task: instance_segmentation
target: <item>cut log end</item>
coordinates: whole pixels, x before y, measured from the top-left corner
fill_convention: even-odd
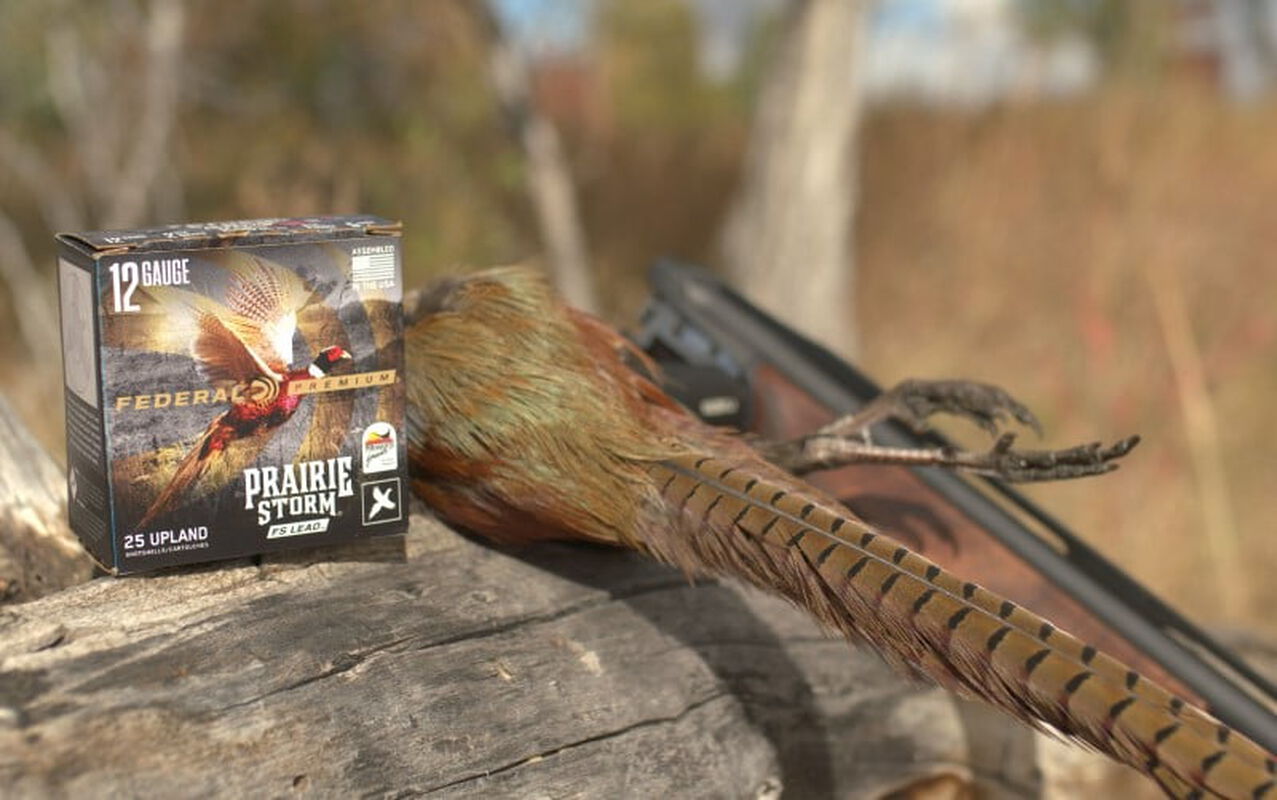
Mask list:
[[[90,580],[95,566],[69,527],[66,515],[64,474],[33,437],[5,399],[0,395],[0,602],[20,602],[36,598]]]

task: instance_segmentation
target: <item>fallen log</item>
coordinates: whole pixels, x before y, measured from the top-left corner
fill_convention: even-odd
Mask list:
[[[822,796],[873,797],[917,781],[984,787],[986,797],[1036,797],[1034,742],[1026,730],[980,708],[899,680],[873,656],[822,636],[803,616],[777,600],[715,584],[691,586],[682,575],[633,555],[597,548],[551,544],[511,554],[471,541],[418,512],[407,537],[144,577],[104,578],[4,610],[0,616],[0,782],[15,796],[110,794],[145,796],[315,793],[319,795],[612,796],[666,793],[740,797]]]
[[[986,708],[901,679],[870,653],[825,636],[803,615],[774,597],[711,582],[692,585],[681,574],[630,553],[586,546],[544,545],[506,552],[452,531],[417,506],[408,535],[126,578],[99,578],[66,524],[63,476],[0,397],[0,576],[9,605],[0,606],[0,783],[6,797],[232,795],[634,796],[658,794],[736,797],[1037,797],[1056,783],[1081,792],[1138,780],[1130,771],[1046,740]]]

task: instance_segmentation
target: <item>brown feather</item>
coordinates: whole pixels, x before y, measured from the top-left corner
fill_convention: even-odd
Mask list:
[[[210,383],[246,384],[258,377],[267,377],[279,381],[287,367],[273,354],[267,356],[275,363],[268,365],[258,353],[251,349],[236,331],[235,319],[231,316],[224,320],[211,313],[201,313],[197,325],[198,333],[190,347],[201,375]]]

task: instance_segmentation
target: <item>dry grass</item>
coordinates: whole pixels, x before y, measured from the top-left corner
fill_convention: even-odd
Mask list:
[[[1006,108],[969,117],[904,111],[877,114],[867,127],[860,235],[861,315],[866,366],[884,382],[911,375],[957,375],[986,379],[1011,388],[1041,414],[1052,445],[1139,432],[1146,440],[1119,473],[1101,479],[1039,487],[1030,492],[1157,592],[1204,624],[1277,629],[1267,611],[1277,600],[1270,574],[1276,564],[1277,424],[1269,407],[1277,393],[1277,225],[1270,199],[1277,195],[1277,109],[1238,110],[1185,86],[1153,96],[1115,92],[1071,106]],[[1223,498],[1210,495],[1211,459],[1222,466]],[[1224,552],[1210,546],[1208,531],[1225,543]],[[1229,559],[1227,542],[1235,541],[1238,557]],[[1212,413],[1219,436],[1209,436]]]

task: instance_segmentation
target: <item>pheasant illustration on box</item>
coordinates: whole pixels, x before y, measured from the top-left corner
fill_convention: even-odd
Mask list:
[[[89,357],[67,365],[68,453],[77,473],[102,478],[76,490],[71,499],[72,523],[96,557],[112,571],[131,571],[402,531],[406,514],[388,512],[401,502],[403,413],[401,284],[396,226],[374,217],[354,217],[219,223],[133,232],[63,235],[62,287],[64,340],[94,336]],[[376,520],[367,518],[362,487],[375,483],[381,503]],[[92,319],[77,319],[75,310],[88,308]],[[72,369],[94,373],[88,381],[71,373]]]
[[[304,397],[291,391],[294,382],[327,376],[342,361],[353,357],[337,344],[323,348],[308,366],[295,369],[293,339],[297,332],[297,315],[313,298],[299,275],[259,257],[248,255],[227,265],[231,283],[224,304],[200,294],[161,286],[149,291],[161,308],[183,307],[196,329],[190,348],[200,374],[212,385],[229,391],[231,407],[217,415],[178,465],[175,472],[135,527],[135,532],[144,529],[159,516],[173,509],[214,460],[237,440],[268,435],[291,418]],[[120,398],[127,405],[128,396]]]

